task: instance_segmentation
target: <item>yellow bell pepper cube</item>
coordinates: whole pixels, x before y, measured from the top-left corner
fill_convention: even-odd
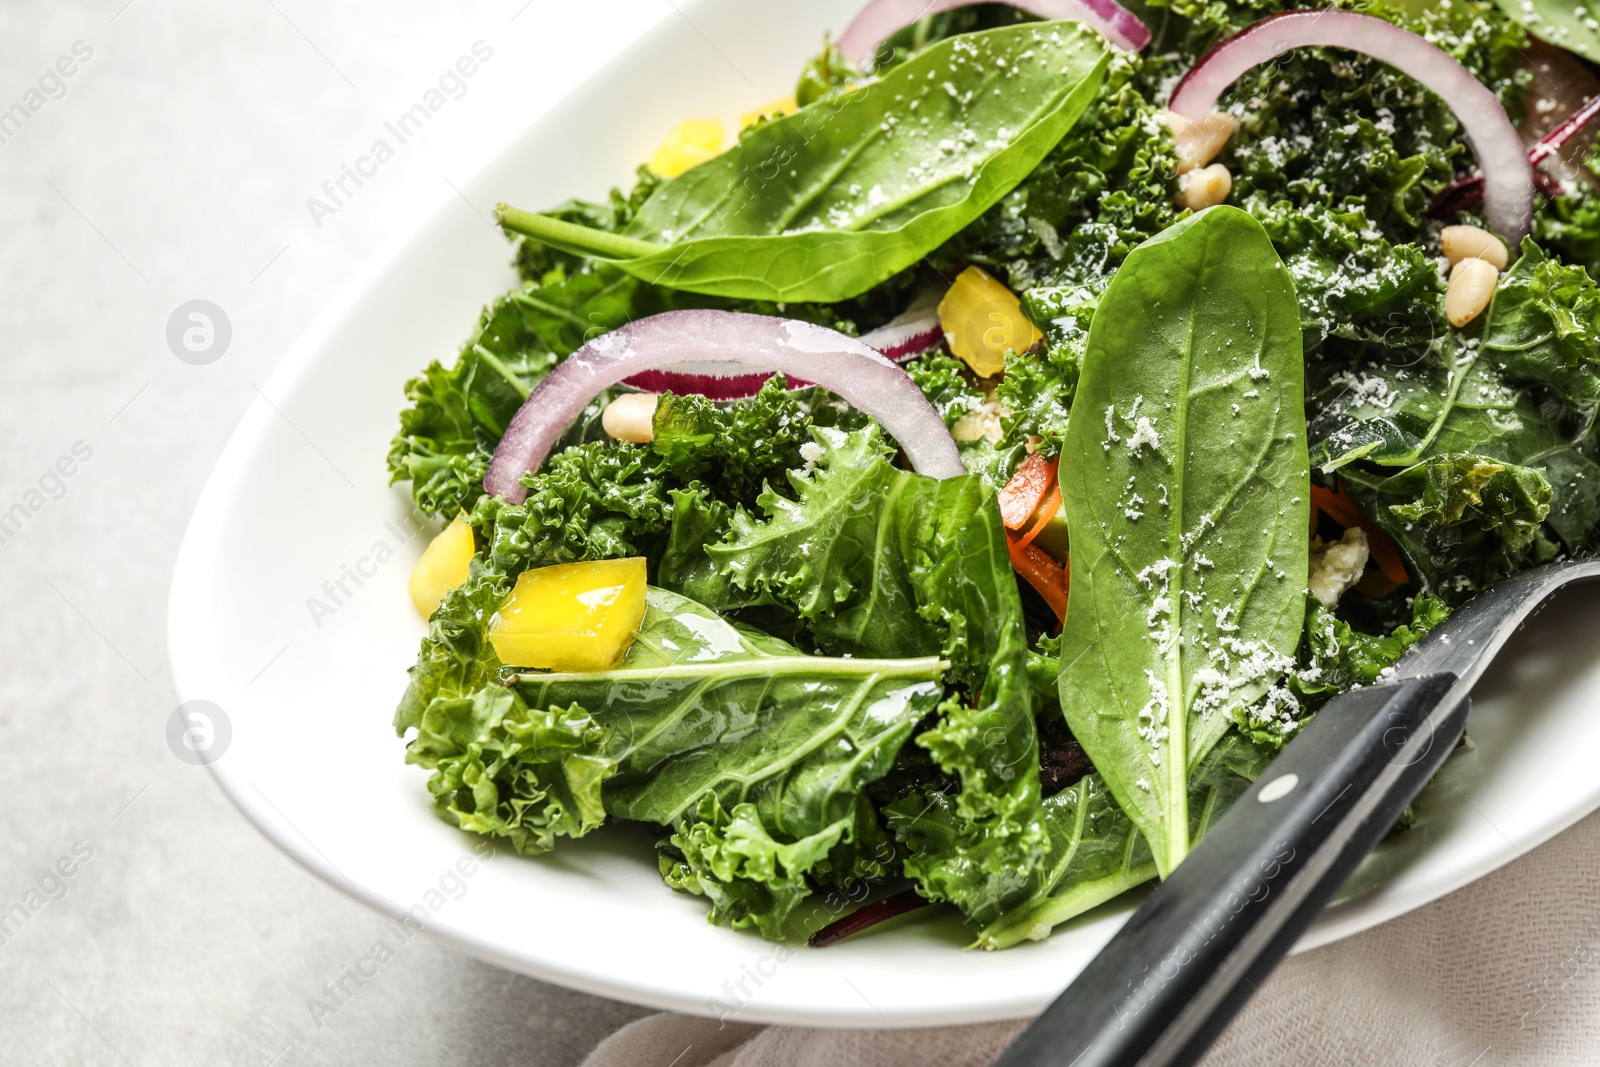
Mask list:
[[[981,377],[991,377],[1002,370],[1006,351],[1024,352],[1041,340],[1043,336],[1022,311],[1019,298],[996,279],[977,266],[968,266],[956,279],[939,304],[937,313],[950,350]]]
[[[659,145],[649,164],[650,170],[663,177],[673,178],[721,153],[726,139],[723,123],[717,119],[690,118],[679,123]]]
[[[646,560],[641,557],[551,566],[524,571],[490,622],[489,639],[501,661],[509,665],[573,672],[601,671],[614,666],[632,644],[644,615],[647,589]]]
[[[414,567],[409,578],[408,589],[416,610],[425,618],[431,616],[446,594],[466,581],[475,551],[472,528],[459,516],[430,542]]]
[[[773,119],[795,113],[798,109],[796,97],[792,95],[770,102],[741,116],[740,123],[741,129],[748,128],[763,119]]]

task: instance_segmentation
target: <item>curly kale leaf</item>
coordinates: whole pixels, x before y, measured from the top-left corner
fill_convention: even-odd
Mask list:
[[[950,569],[965,553],[991,551],[985,532],[991,516],[999,529],[993,490],[972,475],[941,481],[896,468],[880,431],[875,427],[851,433],[826,428],[814,431],[821,453],[811,471],[789,471],[790,497],[769,488],[757,501],[764,519],[740,509],[725,540],[707,549],[722,580],[722,589],[709,592],[711,606],[726,609],[761,603],[781,606],[801,621],[818,647],[831,654],[894,656],[942,653],[952,660],[956,674],[969,688],[979,688],[1003,627],[996,626],[1016,589],[1002,540],[996,558],[981,559],[982,571],[961,575]],[[963,616],[948,587],[961,582],[983,583],[985,616]]]
[[[1308,346],[1333,338],[1394,348],[1426,344],[1446,329],[1439,298],[1445,289],[1435,262],[1419,244],[1393,244],[1369,222],[1363,208],[1304,212],[1285,199],[1269,205],[1255,204],[1251,210],[1263,224],[1293,278]]]
[[[1339,618],[1314,598],[1308,598],[1305,637],[1290,685],[1302,700],[1315,708],[1333,696],[1359,686],[1372,685],[1414,645],[1449,616],[1449,609],[1442,600],[1423,594],[1412,599],[1410,621],[1382,635],[1361,632]]]
[[[1342,475],[1356,489],[1375,487],[1386,476],[1372,467],[1412,468],[1462,455],[1478,456],[1511,469],[1530,468],[1549,483],[1548,521],[1551,532],[1571,550],[1586,543],[1600,518],[1600,467],[1593,461],[1600,369],[1593,352],[1600,341],[1600,293],[1582,269],[1558,264],[1529,240],[1517,262],[1504,274],[1483,324],[1463,335],[1451,330],[1422,348],[1388,350],[1375,347],[1367,357],[1338,369],[1326,360],[1313,365],[1311,436],[1313,460],[1329,470],[1355,464]],[[1438,581],[1476,589],[1490,574],[1501,573],[1529,544],[1519,535],[1493,561],[1472,561],[1463,556],[1464,547],[1446,548],[1413,562]],[[1412,498],[1394,500],[1388,491],[1375,494],[1374,505],[1409,504],[1422,493],[1422,482],[1403,483]],[[1453,559],[1468,569],[1459,577],[1441,569]],[[1388,523],[1404,547],[1425,551]],[[1452,468],[1445,462],[1435,473],[1442,476]],[[1464,536],[1463,526],[1445,539]]]
[[[1581,165],[1585,172],[1580,179],[1566,184],[1564,195],[1545,201],[1533,218],[1533,236],[1539,245],[1561,260],[1581,266],[1591,275],[1600,274],[1600,195],[1593,184],[1600,175],[1600,160],[1591,152],[1586,152]]]
[[[704,795],[692,816],[686,817],[658,847],[661,876],[673,889],[709,898],[711,921],[738,929],[754,926],[769,940],[780,940],[795,933],[803,918],[794,913],[822,885],[834,885],[854,890],[885,879],[894,854],[893,843],[879,829],[876,814],[864,796],[858,796],[851,812],[805,837],[787,842],[769,832],[756,805],[740,802],[727,811],[714,793]],[[822,925],[814,923],[798,932],[809,935]]]
[[[1453,179],[1465,152],[1458,120],[1443,100],[1381,61],[1339,49],[1299,49],[1242,76],[1222,99],[1222,106],[1240,118],[1241,127],[1220,159],[1234,175],[1235,201],[1259,216],[1262,208],[1286,199],[1299,211],[1363,209],[1371,223],[1396,243],[1420,244],[1427,237],[1425,211],[1430,199]],[[1527,36],[1490,3],[1476,0],[1403,9],[1377,0],[1355,0],[1337,5],[1390,20],[1422,35],[1463,64],[1510,105],[1515,103],[1532,77],[1520,60]],[[1145,0],[1147,20],[1156,32],[1141,73],[1154,98],[1164,98],[1161,84],[1186,72],[1214,44],[1264,17],[1292,6],[1277,0]]]
[[[729,539],[707,550],[725,580],[724,604],[767,603],[791,612],[817,644],[829,653],[862,656],[941,655],[950,661],[954,689],[939,706],[937,719],[916,740],[942,774],[930,798],[919,788],[911,810],[936,802],[945,815],[938,832],[899,833],[910,825],[891,812],[890,825],[910,848],[904,867],[927,897],[953,901],[977,921],[988,921],[1019,888],[1045,845],[1039,801],[1038,748],[1020,596],[1012,573],[993,488],[977,475],[937,481],[890,465],[881,436],[874,430],[852,434],[818,431],[823,453],[811,474],[791,474],[794,500],[767,493],[760,500],[766,519],[738,514]]]
[[[773,375],[756,396],[747,401],[720,405],[698,394],[661,396],[654,419],[654,436],[648,448],[661,458],[663,468],[682,480],[702,480],[723,500],[753,503],[768,482],[779,481],[785,472],[803,465],[802,447],[809,439],[812,403],[828,403],[828,394],[809,389],[804,396],[789,391],[783,375]]]
[[[538,472],[523,478],[530,490],[523,504],[513,505],[498,497],[481,497],[469,520],[484,533],[486,563],[499,574],[514,575],[530,567],[641,555],[650,559],[658,582],[677,587],[705,563],[703,545],[723,534],[735,505],[753,502],[770,481],[779,481],[783,471],[803,465],[802,447],[809,441],[816,407],[832,420],[829,395],[815,389],[791,394],[776,376],[753,400],[734,404],[716,404],[699,397],[664,396],[656,415],[654,441],[643,446],[607,440],[578,444],[555,453]]]
[[[558,837],[579,838],[605,821],[601,786],[616,770],[615,761],[603,754],[605,730],[579,705],[531,710],[513,690],[491,684],[466,697],[431,701],[407,752],[407,761],[434,770],[427,784],[442,818],[466,831],[508,839],[519,853],[536,854],[552,849]]]
[[[1007,355],[1005,375],[996,392],[1004,410],[1003,425],[1007,440],[1039,439],[1034,449],[1048,456],[1058,454],[1065,439],[1072,401],[1078,384],[1090,324],[1104,286],[1073,286],[1032,288],[1023,299],[1024,310],[1045,335],[1045,343],[1035,354]]]
[[[1553,489],[1542,471],[1466,453],[1440,455],[1387,478],[1347,470],[1342,479],[1352,498],[1396,539],[1430,591],[1452,605],[1531,564],[1549,561],[1558,549],[1540,531],[1550,512]]]
[[[903,365],[907,373],[942,417],[947,427],[952,427],[970,413],[981,409],[985,403],[985,398],[970,370],[964,362],[940,348],[920,356]]]
[[[1547,256],[1532,240],[1524,243],[1522,256],[1500,281],[1481,345],[1508,381],[1544,386],[1571,410],[1567,422],[1576,428],[1587,429],[1600,402],[1600,292],[1583,267],[1569,266]]]
[[[673,522],[675,506],[668,481],[663,477],[658,460],[647,449],[629,444],[592,442],[556,453],[541,471],[524,479],[530,490],[523,504],[512,505],[500,497],[482,497],[471,516],[471,523],[485,532],[485,560],[498,573],[514,575],[529,567],[655,554]]]
[[[487,462],[510,420],[534,388],[559,361],[582,344],[590,333],[607,331],[627,321],[634,309],[626,285],[599,272],[565,278],[544,286],[533,282],[502,296],[484,311],[477,330],[463,347],[455,365],[447,370],[437,361],[405,386],[410,405],[400,415],[400,430],[390,446],[388,461],[392,481],[409,480],[418,509],[447,519],[471,507],[483,493],[481,482]]]
[[[429,632],[422,644],[416,663],[409,669],[409,683],[393,719],[397,734],[420,725],[430,705],[439,700],[471,699],[481,688],[500,682],[506,671],[487,638],[487,623],[510,588],[506,579],[475,562],[466,583],[448,593],[429,621]]]
[[[1004,407],[998,405],[993,395],[987,395],[965,363],[939,347],[903,365],[906,371],[955,434],[957,446],[967,471],[985,478],[994,486],[1004,486],[1021,458],[1025,436],[1006,432],[1004,428]]]

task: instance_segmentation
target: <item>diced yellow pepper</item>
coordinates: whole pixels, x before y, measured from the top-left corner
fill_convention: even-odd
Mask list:
[[[942,299],[937,309],[940,323],[953,354],[962,359],[980,377],[990,377],[1003,370],[1005,351],[1024,352],[1042,339],[1042,333],[1024,316],[1018,296],[978,266],[968,266],[956,279]]]
[[[651,170],[662,177],[673,178],[721,153],[726,139],[723,123],[717,119],[690,118],[679,123],[660,144],[649,164]]]
[[[446,594],[466,581],[475,550],[472,528],[459,516],[430,542],[411,572],[408,585],[410,596],[417,611],[425,617],[430,617]]]
[[[641,557],[551,566],[524,571],[490,622],[489,639],[501,661],[509,665],[575,672],[606,670],[616,664],[631,645],[644,615],[647,589],[646,560]]]
[[[772,119],[791,114],[798,110],[798,104],[795,95],[790,96],[770,102],[741,116],[740,123],[741,129],[748,128],[763,119]]]

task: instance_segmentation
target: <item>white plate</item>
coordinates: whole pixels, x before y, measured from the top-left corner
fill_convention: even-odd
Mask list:
[[[966,932],[955,919],[913,921],[821,951],[785,948],[706,923],[704,903],[665,888],[644,835],[614,827],[534,861],[504,851],[482,866],[470,862],[475,841],[434,817],[421,770],[408,766],[388,722],[424,628],[406,599],[406,577],[425,540],[408,534],[406,494],[388,487],[384,459],[406,380],[433,358],[450,359],[484,301],[513,283],[504,244],[452,198],[414,234],[362,272],[282,364],[222,455],[187,532],[172,585],[169,627],[173,675],[180,700],[207,699],[224,709],[233,736],[213,769],[223,789],[268,838],[328,882],[393,917],[419,905],[428,933],[460,949],[533,976],[638,1003],[756,1021],[866,1027],[960,1023],[1022,1016],[1041,1009],[1115,931],[1131,905],[1117,902],[1062,928],[1048,941],[998,953],[962,952]],[[1600,806],[1592,754],[1600,750],[1600,652],[1581,592],[1548,611],[1482,684],[1470,730],[1477,749],[1457,755],[1423,798],[1417,828],[1384,846],[1300,946],[1325,944],[1410,910],[1489,872]],[[684,9],[757,84],[754,88],[685,21],[674,19],[597,73],[463,189],[474,202],[541,206],[620,183],[680,116],[736,113],[784,93],[826,28],[839,29],[858,0],[797,4],[703,0]]]

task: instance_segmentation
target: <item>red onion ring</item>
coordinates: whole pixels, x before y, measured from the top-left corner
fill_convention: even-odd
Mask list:
[[[943,341],[944,334],[937,310],[941,293],[930,291],[917,299],[902,313],[883,326],[860,336],[859,341],[898,363],[903,363],[934,348]]]
[[[1445,218],[1458,212],[1478,213],[1482,205],[1484,180],[1481,174],[1459,175],[1454,183],[1436,195],[1429,205],[1427,213],[1430,217]],[[1551,199],[1565,195],[1565,191],[1558,180],[1542,170],[1534,169],[1534,184],[1539,193]]]
[[[1567,142],[1600,115],[1600,94],[1589,100],[1528,149],[1527,158],[1534,167],[1557,155]],[[1462,176],[1436,197],[1429,208],[1429,213],[1436,217],[1475,209],[1482,199],[1484,181],[1481,175]],[[1535,169],[1534,178],[1538,191],[1551,198],[1565,194],[1560,182],[1542,170]]]
[[[645,392],[683,395],[698,394],[714,401],[735,401],[748,399],[757,395],[770,378],[770,374],[731,373],[729,364],[697,361],[676,364],[668,368],[644,371],[624,379],[623,385]],[[788,389],[793,390],[811,384],[786,375]]]
[[[1600,94],[1590,99],[1527,151],[1529,163],[1536,165],[1553,156],[1575,135],[1600,115]]]
[[[771,375],[741,373],[726,363],[693,361],[630,376],[621,384],[647,392],[703,395],[714,401],[736,401],[756,396]],[[888,323],[856,339],[897,363],[904,363],[939,345],[944,338],[937,312],[939,292],[931,291],[918,298],[904,311]],[[789,376],[787,385],[792,389],[802,388],[813,383]]]
[[[1343,10],[1300,10],[1271,15],[1218,44],[1199,60],[1175,87],[1167,107],[1192,121],[1201,121],[1215,106],[1222,93],[1245,72],[1292,49],[1311,45],[1345,48],[1366,54],[1405,73],[1442,98],[1456,115],[1484,176],[1485,214],[1492,228],[1514,246],[1530,229],[1534,194],[1533,172],[1514,126],[1493,93],[1452,57],[1413,32],[1376,17]]]
[[[538,469],[564,430],[599,392],[634,375],[695,360],[755,367],[797,377],[824,387],[876,419],[901,446],[915,471],[941,479],[966,473],[959,452],[942,419],[908,375],[890,360],[858,341],[827,328],[795,320],[716,310],[671,311],[635,321],[585,344],[541,381],[513,418],[495,452],[484,479],[485,491],[519,504],[527,497],[521,475]]]
[[[978,0],[872,0],[858,14],[838,39],[837,46],[846,58],[859,65],[871,58],[878,45],[895,33],[924,17],[973,4]],[[1141,51],[1151,40],[1150,31],[1135,15],[1114,0],[1007,0],[1009,6],[1040,19],[1076,21],[1094,28],[1116,47],[1133,52]]]

